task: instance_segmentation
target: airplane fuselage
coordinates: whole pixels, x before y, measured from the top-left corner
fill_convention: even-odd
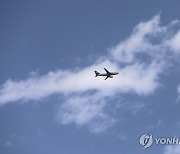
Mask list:
[[[101,73],[97,76],[108,76],[120,74],[116,72],[110,72],[108,73]]]
[[[105,80],[108,78],[113,78],[113,74],[114,75],[120,74],[117,72],[110,72],[105,68],[103,69],[107,72],[105,73],[100,73],[96,71],[95,72],[96,76],[94,77],[101,76],[106,76]]]

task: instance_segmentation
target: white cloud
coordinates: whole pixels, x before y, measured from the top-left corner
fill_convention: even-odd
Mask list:
[[[5,144],[5,146],[9,147],[13,145],[11,141],[7,141]]]
[[[106,105],[106,100],[101,98],[105,96],[103,96],[102,97],[100,93],[97,93],[95,97],[89,96],[91,95],[81,96],[74,96],[68,99],[67,100],[61,107],[60,105],[59,111],[57,114],[57,118],[58,122],[60,120],[63,124],[74,123],[79,126],[81,126],[87,124],[92,132],[100,132],[106,129],[112,125],[115,121],[115,120],[111,118],[103,112],[102,112],[104,109]]]
[[[166,146],[163,154],[180,154],[180,145],[168,145],[170,146]]]
[[[74,72],[62,72],[64,71],[51,72],[46,75],[36,77],[32,77],[26,80],[19,81],[15,81],[9,80],[5,82],[1,89],[0,94],[0,104],[2,105],[9,102],[14,102],[20,100],[37,100],[50,95],[54,93],[60,93],[64,94],[79,93],[85,92],[91,90],[97,90],[105,93],[120,92],[124,93],[127,92],[134,92],[140,95],[143,94],[145,95],[153,92],[153,91],[158,85],[157,80],[157,76],[160,71],[160,66],[154,63],[148,66],[145,66],[142,64],[137,63],[126,67],[121,69],[118,68],[117,65],[107,60],[105,61],[91,66],[84,69],[80,71]],[[103,66],[106,66],[112,70],[115,70],[119,72],[119,75],[112,80],[111,79],[104,81],[104,79],[100,77],[96,78],[94,76],[94,70],[98,68],[103,68]]]
[[[177,88],[178,96],[176,101],[178,102],[180,99],[180,84]]]
[[[164,27],[161,27],[159,26],[160,22],[160,16],[158,15],[154,17],[149,21],[145,22],[142,22],[135,27],[131,35],[124,41],[123,41],[114,48],[111,51],[112,54],[114,58],[118,61],[122,62],[126,62],[126,63],[134,61],[135,55],[136,53],[141,52],[146,52],[150,49],[152,48],[152,44],[147,40],[147,36],[150,35],[154,35],[164,30]]]
[[[169,46],[171,47],[173,51],[180,53],[180,42],[179,44],[180,40],[180,31],[178,31],[168,42]]]
[[[121,42],[107,53],[107,58],[99,57],[95,63],[87,67],[73,70],[62,70],[51,72],[45,75],[32,75],[27,79],[18,81],[8,80],[0,87],[0,106],[4,105],[11,102],[34,100],[39,100],[54,94],[63,94],[67,100],[60,107],[57,117],[63,124],[74,123],[77,125],[88,125],[92,131],[97,132],[105,129],[114,123],[114,119],[108,116],[104,111],[107,101],[108,100],[103,98],[109,98],[114,95],[127,93],[131,92],[141,96],[142,95],[149,95],[153,93],[160,84],[159,81],[159,75],[162,74],[167,67],[170,55],[178,55],[180,52],[176,52],[179,50],[178,40],[180,35],[178,30],[173,33],[167,33],[172,29],[172,25],[176,25],[179,21],[173,22],[166,26],[161,26],[159,14],[146,22],[142,22],[135,27],[131,35],[126,40]],[[94,69],[103,72],[104,66],[110,70],[119,72],[119,74],[112,79],[105,80],[101,77],[94,78]]]

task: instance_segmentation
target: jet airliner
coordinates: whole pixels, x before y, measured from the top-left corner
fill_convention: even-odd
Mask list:
[[[100,76],[106,76],[105,80],[109,78],[113,78],[113,74],[114,75],[120,74],[117,72],[110,72],[105,68],[103,69],[107,72],[105,73],[100,73],[97,71],[95,71],[95,77]]]

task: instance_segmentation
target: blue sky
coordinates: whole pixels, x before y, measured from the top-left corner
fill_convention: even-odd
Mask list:
[[[165,146],[154,145],[146,151],[139,146],[139,138],[143,133],[150,132],[155,136],[174,137],[179,137],[180,121],[179,115],[180,99],[180,67],[179,63],[180,53],[180,13],[179,8],[180,2],[176,0],[171,1],[155,0],[146,2],[142,0],[126,1],[119,0],[105,1],[86,0],[70,1],[42,0],[30,1],[2,1],[0,3],[0,109],[0,153],[9,154],[47,154],[51,153],[56,154],[97,154],[128,153],[141,154],[147,153],[174,154],[180,153],[179,145]],[[119,75],[105,81],[102,77],[95,78],[94,69],[103,72],[105,67],[113,71],[118,71]]]

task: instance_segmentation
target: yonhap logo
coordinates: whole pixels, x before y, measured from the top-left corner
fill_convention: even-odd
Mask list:
[[[152,134],[148,133],[150,134],[145,134],[141,135],[140,139],[140,143],[141,147],[145,149],[150,147],[151,145],[152,147],[153,142],[153,138]]]
[[[171,137],[154,137],[153,139],[153,135],[150,133],[146,133],[142,135],[141,135],[139,139],[139,142],[142,148],[145,149],[146,149],[152,146],[153,144],[153,143],[157,145],[175,145],[180,144],[180,139],[176,137],[177,138],[173,137],[169,138]]]

